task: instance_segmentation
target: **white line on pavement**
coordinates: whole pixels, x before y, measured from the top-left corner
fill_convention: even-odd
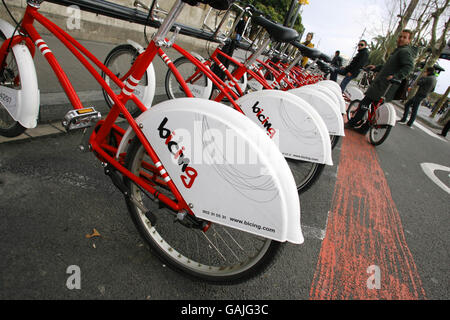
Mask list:
[[[421,167],[425,174],[437,185],[442,189],[449,194],[450,194],[450,188],[445,184],[435,175],[434,171],[439,170],[450,172],[450,168],[442,165],[430,163],[421,163]]]
[[[326,232],[327,231],[316,227],[313,227],[302,225],[302,231],[305,238],[311,238],[318,239],[322,241],[325,238]]]
[[[438,135],[432,131],[422,125],[416,121],[412,125],[417,127],[429,135],[435,138],[439,139],[443,141],[447,141],[446,139]],[[398,115],[397,118],[397,120],[399,120],[401,119]]]

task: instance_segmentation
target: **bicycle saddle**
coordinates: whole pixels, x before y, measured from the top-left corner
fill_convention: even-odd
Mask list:
[[[227,10],[234,1],[235,3],[235,0],[181,0],[184,2],[190,5],[195,6],[199,3],[203,3],[208,5],[218,10]]]
[[[331,58],[327,55],[323,53],[321,53],[318,59],[323,61],[329,63],[331,62]]]
[[[332,72],[336,71],[336,68],[325,62],[319,59],[319,60],[316,61],[317,65],[318,65],[320,70],[324,72]]]
[[[264,28],[269,34],[274,41],[279,42],[284,42],[282,43],[290,42],[298,38],[299,34],[295,30],[275,23],[261,16],[256,16],[252,21]]]
[[[311,48],[308,47],[304,45],[297,41],[294,41],[290,43],[295,47],[299,49],[302,55],[312,59],[320,59],[320,58],[322,54],[319,50]]]

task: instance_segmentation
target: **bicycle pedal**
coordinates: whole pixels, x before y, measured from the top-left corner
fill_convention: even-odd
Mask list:
[[[61,124],[65,127],[66,131],[69,131],[77,129],[89,127],[101,119],[101,113],[95,110],[95,109],[91,107],[89,108],[85,108],[81,109],[71,110],[66,114]]]

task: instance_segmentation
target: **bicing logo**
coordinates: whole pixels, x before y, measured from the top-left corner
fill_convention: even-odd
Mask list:
[[[168,121],[166,116],[161,123],[158,128],[160,138],[165,140],[165,143],[169,151],[174,157],[180,167],[183,174],[180,176],[183,183],[186,188],[191,188],[195,180],[198,175],[197,171],[189,165],[191,161],[184,153],[186,147],[180,146],[178,142],[173,141],[174,132],[171,130],[165,127]]]
[[[258,120],[263,126],[266,131],[267,131],[267,134],[272,140],[276,133],[276,129],[272,128],[272,124],[273,123],[269,122],[269,117],[262,113],[265,111],[257,105],[261,102],[257,101],[252,108],[253,113],[255,114]]]

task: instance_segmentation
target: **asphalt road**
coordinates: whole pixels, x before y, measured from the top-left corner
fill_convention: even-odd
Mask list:
[[[104,174],[100,164],[91,153],[81,153],[75,149],[81,137],[79,132],[0,145],[1,215],[0,248],[2,277],[0,292],[0,299],[147,299],[307,299],[320,243],[320,229],[324,229],[335,177],[336,166],[326,169],[319,183],[306,194],[302,203],[303,223],[306,227],[307,245],[285,245],[285,251],[273,268],[259,278],[237,286],[213,286],[194,282],[170,270],[153,257],[144,245],[128,215],[123,197]],[[68,290],[66,269],[71,265],[78,265],[81,270],[81,290]],[[94,227],[102,236],[89,239],[85,235],[92,234]]]
[[[0,144],[0,244],[0,267],[2,274],[0,285],[0,299],[206,299],[210,300],[233,299],[309,299],[313,282],[318,272],[325,239],[334,232],[327,224],[333,205],[333,197],[340,166],[341,149],[346,138],[339,143],[333,154],[334,166],[327,167],[318,182],[301,197],[302,225],[306,238],[303,245],[286,244],[282,255],[268,271],[259,277],[239,285],[227,286],[210,285],[193,281],[171,270],[150,254],[129,218],[123,197],[104,174],[101,165],[91,153],[80,153],[76,148],[81,137],[79,132]],[[417,128],[411,129],[398,124],[385,143],[374,149],[400,216],[400,227],[403,231],[425,293],[424,299],[449,299],[449,236],[449,195],[424,174],[420,166],[421,162],[434,163],[450,167],[450,150],[448,141],[430,135]],[[73,265],[79,266],[81,273],[81,289],[69,290],[66,284],[69,274],[67,268]],[[436,175],[449,187],[449,172],[436,171]],[[99,237],[87,238],[95,228],[100,233]],[[361,142],[366,138],[359,134]],[[347,230],[335,230],[343,234]]]

